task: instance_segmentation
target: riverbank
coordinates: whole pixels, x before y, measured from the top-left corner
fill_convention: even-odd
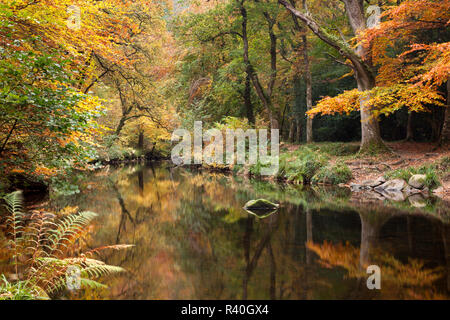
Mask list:
[[[359,154],[359,143],[323,142],[324,143],[300,144],[280,143],[280,166],[276,176],[265,177],[260,173],[262,165],[258,163],[254,165],[214,166],[204,166],[207,170],[216,171],[231,171],[240,175],[258,177],[288,183],[311,185],[336,185],[349,188],[357,192],[367,192],[382,184],[377,182],[392,180],[404,180],[403,188],[407,188],[405,198],[415,193],[420,193],[426,197],[430,193],[450,202],[450,151],[448,146],[436,149],[435,144],[427,143],[401,142],[386,142],[390,152],[374,154]],[[410,177],[417,174],[424,175],[424,185],[411,189],[408,184]]]
[[[427,181],[426,188],[420,188],[422,193],[435,192],[432,194],[450,202],[450,151],[448,146],[436,149],[434,144],[428,143],[402,142],[390,142],[386,143],[391,152],[379,154],[359,154],[359,142],[326,142],[306,144],[293,144],[282,142],[280,146],[280,163],[278,172],[276,176],[261,176],[261,163],[254,165],[236,165],[232,166],[222,165],[203,165],[199,167],[208,171],[231,172],[239,175],[255,177],[286,183],[312,185],[337,185],[350,188],[354,191],[373,191],[368,186],[381,179],[387,180],[394,179],[402,179],[407,183],[412,174],[421,173],[427,174]],[[3,180],[9,181],[9,186],[26,191],[34,191],[43,192],[47,187],[44,179],[37,181],[23,175],[12,174],[3,176]],[[151,157],[147,154],[139,156],[125,156],[116,158],[100,159],[93,160],[91,164],[114,165],[145,163],[149,161],[167,159],[163,156]],[[10,188],[1,190],[4,192],[13,190]]]

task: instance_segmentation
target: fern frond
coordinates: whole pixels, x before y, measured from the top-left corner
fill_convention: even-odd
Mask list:
[[[58,223],[58,228],[52,232],[52,234],[49,238],[52,248],[52,253],[55,253],[57,255],[63,253],[61,249],[65,249],[77,239],[81,236],[81,234],[89,223],[97,216],[97,214],[89,211],[85,211],[79,213],[68,216]]]
[[[29,227],[27,227],[27,241],[28,245],[24,250],[29,253],[30,257],[27,262],[30,265],[34,265],[37,258],[41,256],[48,256],[51,248],[46,244],[49,232],[53,227],[57,226],[53,221],[55,216],[52,214],[37,211],[32,214],[31,218],[31,222]]]
[[[31,278],[34,279],[35,283],[45,289],[45,291],[51,294],[63,289],[67,287],[66,280],[66,274],[69,267],[73,266],[79,268],[81,279],[89,279],[91,280],[125,271],[125,269],[116,266],[108,265],[101,261],[84,257],[78,258],[72,258],[60,259],[52,257],[42,257],[37,259],[37,267],[32,269],[32,274]]]
[[[104,289],[108,287],[107,286],[101,283],[91,279],[85,278],[81,278],[81,286],[84,288],[100,289]]]
[[[18,274],[18,257],[21,238],[20,239],[19,233],[23,228],[22,226],[24,214],[22,210],[23,197],[21,191],[16,191],[11,193],[4,196],[3,198],[6,204],[6,207],[9,213],[9,215],[6,219],[7,226],[9,227],[11,231],[8,234],[12,236],[13,258],[14,256],[15,268],[16,274]]]

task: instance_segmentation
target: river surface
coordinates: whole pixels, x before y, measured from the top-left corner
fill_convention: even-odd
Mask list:
[[[121,266],[128,271],[103,280],[110,288],[100,291],[86,290],[73,296],[83,299],[358,299],[448,299],[450,295],[450,229],[446,209],[409,210],[406,204],[395,207],[378,204],[349,204],[349,190],[329,189],[309,189],[219,174],[174,168],[164,163],[143,166],[107,167],[86,177],[80,182],[81,192],[73,196],[53,197],[44,205],[56,211],[72,206],[99,213],[87,242],[89,248],[112,244],[134,244],[133,248],[120,251],[104,251],[100,257],[107,263]],[[243,206],[249,199],[264,198],[280,204],[279,210],[264,219],[242,210]],[[369,289],[367,284],[369,264],[379,266],[381,289]]]

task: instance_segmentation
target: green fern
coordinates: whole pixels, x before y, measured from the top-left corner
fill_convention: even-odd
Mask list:
[[[78,238],[85,229],[97,215],[96,213],[86,211],[82,212],[68,216],[61,221],[58,225],[57,229],[53,231],[51,235],[48,239],[51,243],[52,253],[56,252],[61,253],[63,252],[61,246],[65,249]]]
[[[16,191],[7,195],[3,197],[6,204],[5,206],[8,210],[9,214],[6,219],[6,223],[8,230],[7,235],[12,238],[9,242],[13,249],[13,256],[15,268],[15,273],[18,274],[18,260],[19,250],[22,240],[20,236],[23,229],[23,222],[22,224],[24,214],[22,210],[22,205],[23,199],[21,191]]]
[[[4,279],[3,283],[0,282],[0,291],[4,297],[11,299],[21,297],[25,299],[27,295],[16,294],[13,292],[29,292],[36,298],[48,296],[55,296],[67,287],[66,275],[70,267],[77,267],[80,271],[80,283],[83,288],[105,288],[106,286],[96,281],[102,277],[125,271],[122,267],[108,265],[101,261],[91,258],[95,254],[107,249],[114,249],[118,250],[131,247],[130,245],[120,244],[92,249],[75,257],[68,257],[70,250],[75,242],[87,231],[87,227],[98,214],[86,211],[70,215],[58,221],[54,214],[43,212],[35,212],[30,216],[25,217],[22,207],[23,198],[21,192],[19,191],[7,195],[3,198],[9,213],[6,219],[8,231],[7,235],[10,239],[16,274],[18,276],[18,261],[22,261],[25,269],[23,278],[11,284]]]

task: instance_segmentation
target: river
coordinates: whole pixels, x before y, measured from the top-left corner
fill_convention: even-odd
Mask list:
[[[171,166],[167,163],[156,163],[140,166],[108,167],[88,175],[81,180],[81,192],[72,196],[51,197],[44,205],[56,212],[70,206],[99,213],[87,241],[88,247],[116,244],[134,244],[133,248],[120,251],[105,251],[99,257],[108,263],[122,266],[126,272],[104,279],[109,289],[100,291],[88,290],[73,295],[82,299],[360,299],[448,299],[450,295],[450,232],[448,208],[440,208],[434,199],[418,210],[407,203],[394,204],[351,202],[351,193],[346,189],[304,188],[300,186],[281,184]],[[249,199],[265,198],[281,205],[276,212],[263,219],[242,210],[243,206]],[[372,274],[366,271],[369,265],[379,266],[381,289],[368,289],[367,280]]]

